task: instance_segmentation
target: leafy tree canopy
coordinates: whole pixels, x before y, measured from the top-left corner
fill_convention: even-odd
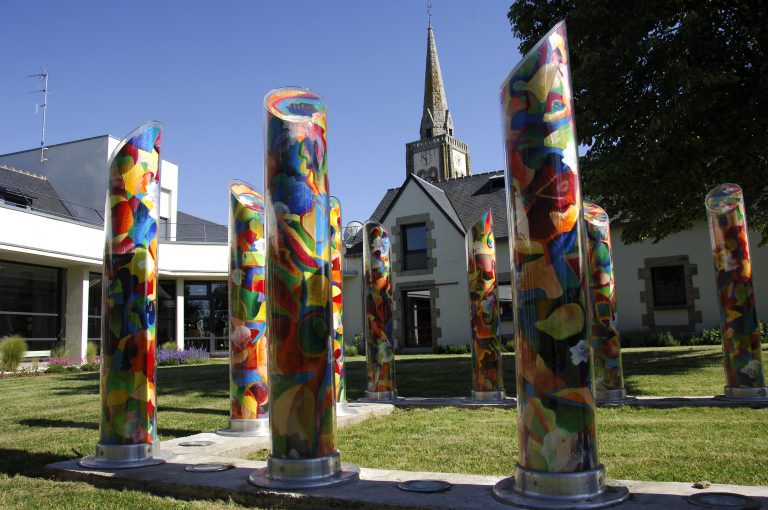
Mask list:
[[[690,227],[694,221],[705,219],[704,199],[709,189],[729,181],[743,186],[749,225],[762,234],[762,244],[768,242],[768,2],[755,0],[632,0],[626,1],[604,0],[514,0],[508,12],[513,32],[520,41],[520,52],[525,52],[560,20],[567,19],[577,130],[580,144],[588,148],[579,163],[585,192],[623,226],[623,241],[657,240]]]

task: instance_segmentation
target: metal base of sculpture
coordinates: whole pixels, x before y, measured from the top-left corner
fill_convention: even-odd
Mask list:
[[[506,394],[504,390],[496,391],[479,391],[471,390],[471,399],[478,401],[490,401],[505,400]]]
[[[356,465],[340,462],[340,454],[336,453],[328,456],[311,459],[283,459],[270,456],[267,462],[267,467],[256,470],[249,475],[249,482],[256,486],[271,489],[304,489],[326,487],[357,480],[359,479],[359,469]]]
[[[350,408],[348,402],[336,402],[336,417],[345,416],[353,416],[359,414],[355,409]]]
[[[264,437],[269,436],[269,419],[267,417],[256,419],[229,419],[229,428],[225,429],[216,430],[216,434],[228,437]]]
[[[764,387],[724,387],[724,395],[719,395],[714,398],[716,399],[725,401],[746,403],[755,402],[768,402],[768,388]]]
[[[571,473],[551,473],[527,470],[518,465],[516,469],[516,476],[507,478],[497,483],[493,489],[494,496],[501,502],[525,508],[548,509],[593,509],[602,508],[618,504],[628,499],[630,493],[626,487],[618,485],[605,485],[604,470],[602,466],[594,470]]]
[[[368,391],[367,389],[366,393],[365,400],[380,401],[390,401],[398,399],[397,390],[389,391]]]
[[[596,391],[596,403],[599,405],[605,405],[614,406],[621,405],[636,401],[638,398],[631,396],[627,396],[626,391],[623,387],[618,389],[614,389],[601,391]]]
[[[78,461],[79,465],[85,468],[110,470],[117,469],[127,469],[143,467],[165,463],[166,459],[159,456],[160,452],[159,443],[153,443],[132,445],[107,445],[97,444],[96,451],[96,455],[85,457]]]

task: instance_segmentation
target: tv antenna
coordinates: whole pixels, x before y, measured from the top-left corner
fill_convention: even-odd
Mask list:
[[[41,89],[29,92],[30,94],[43,93],[43,102],[39,106],[36,102],[36,114],[38,111],[38,105],[42,110],[42,124],[41,131],[40,154],[40,162],[44,163],[49,160],[45,156],[45,152],[47,149],[45,146],[45,133],[46,119],[47,101],[48,91],[49,93],[48,82],[49,74],[46,69],[41,69],[41,72],[36,74],[28,75],[31,78],[41,78],[43,88]]]

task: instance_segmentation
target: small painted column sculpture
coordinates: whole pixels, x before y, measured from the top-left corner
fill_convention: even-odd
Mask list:
[[[330,197],[330,224],[331,254],[331,286],[333,310],[333,346],[334,368],[335,394],[337,410],[337,415],[358,414],[347,407],[344,358],[343,307],[343,280],[342,229],[341,206],[339,200],[335,197]]]
[[[518,397],[519,460],[514,477],[500,481],[493,490],[498,499],[521,506],[543,508],[593,508],[616,503],[629,497],[626,488],[604,486],[604,469],[598,460],[588,323],[589,318],[581,240],[581,198],[565,22],[560,22],[522,58],[500,88],[507,164],[506,171],[511,265],[515,288],[516,362]]]
[[[609,216],[601,207],[591,202],[583,201],[583,214],[587,243],[589,286],[592,300],[591,343],[594,355],[595,393],[599,403],[618,403],[626,400],[622,364],[620,335],[616,327],[616,305],[615,286]]]
[[[497,400],[505,398],[500,334],[500,316],[496,270],[496,259],[492,212],[488,211],[469,230],[467,237],[468,282],[472,336],[471,350],[472,354],[472,400]]]
[[[161,123],[149,122],[136,129],[118,144],[109,161],[109,177],[105,216],[105,247],[103,263],[101,371],[100,384],[101,413],[100,434],[95,456],[82,459],[79,463],[85,467],[111,469],[136,467],[160,463],[156,424],[156,347],[158,240],[158,220],[159,216]]]
[[[366,397],[372,400],[392,400],[397,398],[394,358],[394,341],[392,333],[392,291],[390,254],[391,246],[390,235],[380,223],[369,222],[364,225],[363,249],[365,315],[365,333],[368,383]]]
[[[768,399],[766,388],[756,310],[745,208],[742,189],[737,184],[723,184],[710,191],[706,198],[706,206],[713,252],[719,303],[721,312],[721,330],[726,380],[725,397],[732,399]]]
[[[352,466],[342,465],[336,443],[332,314],[328,177],[326,143],[326,105],[323,98],[306,89],[286,86],[269,92],[264,101],[266,111],[265,184],[267,224],[266,270],[267,280],[267,331],[269,355],[269,388],[271,447],[267,468],[255,471],[249,478],[252,484],[264,487],[288,489],[325,486],[358,478],[358,470]]]
[[[217,432],[222,435],[233,436],[259,436],[268,435],[268,370],[266,326],[265,261],[266,243],[264,237],[264,201],[262,196],[246,183],[235,182],[230,185],[229,232],[229,340],[230,362],[230,413],[229,428]]]

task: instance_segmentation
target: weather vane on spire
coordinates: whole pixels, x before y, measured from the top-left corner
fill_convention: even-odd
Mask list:
[[[428,22],[428,26],[431,27],[432,6],[432,4],[431,0],[427,0],[427,4]]]

